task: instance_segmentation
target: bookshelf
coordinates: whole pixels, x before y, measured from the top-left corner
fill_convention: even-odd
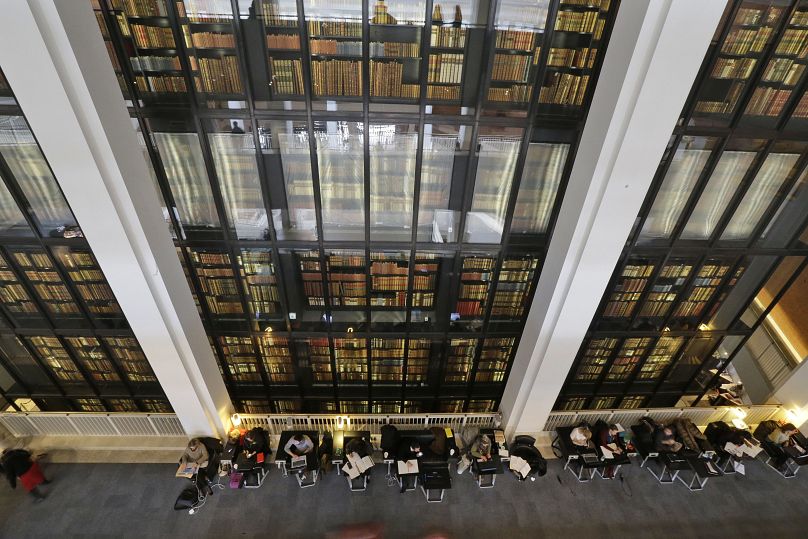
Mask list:
[[[115,50],[115,46],[111,36],[105,15],[98,0],[91,1],[93,11],[115,74],[121,91],[125,99],[131,99],[131,95],[119,60]],[[0,73],[0,96],[6,95],[5,91],[11,92],[4,80],[2,73]],[[137,29],[137,37],[140,38],[148,36],[141,35],[142,26]]]
[[[413,1],[389,0],[369,0],[369,58],[370,92],[371,102],[383,98],[396,98],[396,102],[418,101],[420,93],[421,57],[421,44],[423,37],[426,2],[418,0]]]
[[[418,141],[418,134],[413,132],[415,126],[404,125],[372,124],[369,138],[370,170],[370,206],[369,211],[371,241],[410,241],[412,232],[413,198],[416,173],[416,160]]]
[[[587,98],[593,86],[590,82],[602,55],[607,23],[610,17],[611,0],[584,1],[580,0],[561,0],[553,26],[552,38],[548,44],[546,70],[539,94],[539,113],[558,114],[567,108],[566,114],[582,115]]]
[[[3,254],[0,253],[0,299],[5,309],[11,316],[14,320],[18,320],[20,324],[25,324],[26,319],[34,321],[43,319],[39,309]]]
[[[251,30],[256,29],[255,36],[261,38],[265,46],[267,58],[268,76],[265,87],[255,84],[254,94],[256,101],[277,101],[302,100],[306,94],[303,72],[303,64],[300,21],[295,1],[259,0],[248,6],[240,5],[242,24],[245,35],[252,36]],[[258,80],[263,73],[259,72],[253,75]]]
[[[381,338],[375,337],[371,339],[371,381],[374,386],[379,385],[401,385],[404,380],[405,338]]]
[[[14,249],[9,249],[10,257],[20,269],[22,273],[33,289],[34,293],[52,318],[63,319],[77,319],[81,318],[81,312],[78,304],[54,265],[51,259],[43,249]]]
[[[363,338],[333,338],[333,345],[334,355],[338,377],[339,385],[348,385],[365,384],[368,380],[368,360],[367,340]]]
[[[326,277],[331,307],[335,309],[354,310],[364,308],[368,300],[366,274],[367,270],[364,251],[344,250],[335,250],[328,253],[326,259]]]
[[[158,382],[155,375],[136,339],[131,337],[106,337],[102,339],[111,355],[125,375],[130,384],[153,384]]]
[[[637,318],[641,323],[653,325],[657,329],[661,329],[661,325],[678,296],[685,286],[693,270],[694,264],[693,259],[670,259],[661,268],[653,283],[650,287],[641,307],[638,312]]]
[[[252,341],[251,337],[227,336],[221,336],[218,338],[219,346],[222,352],[224,362],[229,372],[231,378],[236,385],[243,384],[260,384],[262,380],[261,374]]]
[[[505,383],[505,374],[509,366],[513,347],[515,341],[515,337],[500,337],[492,338],[490,337],[483,339],[480,355],[475,373],[474,380],[475,384]]]
[[[333,97],[360,100],[363,94],[363,41],[362,0],[338,0],[327,4],[317,0],[307,0],[304,4],[304,8],[309,44],[312,93],[313,98]]]
[[[316,121],[314,125],[317,150],[317,158],[320,177],[320,192],[324,240],[345,240],[364,241],[365,213],[364,124],[359,122],[345,121]]]
[[[715,295],[730,270],[730,264],[717,259],[708,259],[699,269],[694,278],[687,296],[679,303],[672,316],[671,323],[682,324],[695,327],[703,316],[706,308]]]
[[[97,318],[104,319],[123,319],[123,313],[111,289],[107,283],[94,257],[89,249],[80,249],[64,247],[54,247],[53,252],[64,270],[74,289],[82,299],[88,311]]]
[[[405,308],[407,304],[409,267],[409,252],[371,252],[370,277],[371,281],[370,304],[372,308]]]
[[[306,305],[314,307],[325,307],[325,300],[323,288],[323,277],[321,259],[320,261],[319,251],[303,251],[295,254],[301,278],[302,290],[306,301]]]
[[[455,311],[459,316],[458,323],[479,321],[484,317],[493,278],[493,274],[496,263],[496,258],[490,256],[476,255],[462,256],[462,271],[460,277],[460,286]]]
[[[444,371],[443,382],[446,385],[466,385],[470,380],[471,372],[475,356],[480,339],[474,338],[453,338],[448,341],[446,366]]]
[[[530,293],[535,274],[538,269],[539,261],[535,256],[526,255],[524,256],[506,256],[501,263],[491,310],[491,318],[498,320],[520,320],[525,315],[526,307],[530,300]]]
[[[704,84],[695,102],[693,116],[711,125],[724,125],[728,124],[742,100],[748,85],[752,83],[763,62],[762,58],[775,37],[777,30],[786,14],[786,8],[782,5],[769,5],[748,1],[741,4],[727,28],[711,67],[708,82]],[[766,90],[762,88],[759,94],[750,101],[748,112],[773,112],[782,108],[782,104],[778,104],[781,97],[779,84]],[[770,71],[769,76],[776,76],[775,71]],[[777,63],[768,65],[773,70]],[[766,103],[764,96],[769,99]]]
[[[510,233],[517,236],[546,234],[549,226],[551,215],[566,164],[570,146],[569,144],[532,142],[529,144],[511,224]]]
[[[99,340],[93,337],[66,337],[65,340],[71,348],[73,355],[82,365],[85,371],[96,384],[115,383],[120,383],[121,380],[112,362],[103,348]]]
[[[109,407],[112,412],[124,413],[139,412],[140,410],[137,405],[136,401],[132,399],[105,399]]]
[[[264,369],[271,384],[282,385],[296,384],[296,374],[294,369],[290,347],[288,338],[283,336],[277,336],[271,333],[266,333],[258,338],[259,349],[263,363]]]
[[[584,349],[579,361],[579,365],[575,374],[573,380],[577,382],[594,382],[599,379],[607,364],[618,342],[616,338],[598,338],[589,340]]]
[[[686,340],[682,337],[668,337],[664,336],[659,338],[641,366],[638,372],[636,379],[642,381],[656,381],[671,363],[679,350]]]
[[[415,256],[415,264],[413,270],[413,277],[411,293],[411,305],[413,310],[430,310],[435,308],[438,291],[438,284],[440,277],[442,263],[439,254],[433,253],[416,251]]]
[[[294,344],[297,355],[297,360],[302,367],[307,366],[309,371],[305,373],[305,384],[312,387],[322,387],[326,386],[331,387],[334,381],[330,348],[328,337],[318,337],[314,338],[295,339]]]
[[[189,252],[191,261],[207,308],[212,317],[218,321],[237,320],[243,320],[244,310],[231,260],[230,255],[217,249],[190,248]]]
[[[614,357],[604,379],[605,382],[625,382],[631,377],[651,344],[652,339],[648,337],[632,337],[624,340],[620,348]]]
[[[237,259],[241,281],[246,284],[246,291],[247,301],[253,320],[259,321],[279,319],[283,317],[278,288],[275,266],[272,260],[272,255],[270,249],[242,249]]]
[[[426,88],[426,100],[430,103],[461,103],[468,102],[470,94],[475,90],[475,86],[469,79],[468,72],[473,70],[474,63],[466,64],[478,55],[476,51],[483,39],[485,22],[477,11],[477,7],[465,2],[449,4],[441,2],[433,2],[431,21],[429,28],[429,55],[427,61]]]
[[[410,338],[407,342],[406,383],[406,387],[419,387],[425,385],[427,382],[433,347],[431,339],[424,339]]]
[[[614,285],[601,314],[604,319],[630,319],[643,293],[646,288],[656,266],[655,262],[642,259],[632,259],[626,264]]]
[[[39,336],[25,338],[33,351],[44,365],[63,387],[87,386],[86,381],[81,371],[61,342],[57,337]]]

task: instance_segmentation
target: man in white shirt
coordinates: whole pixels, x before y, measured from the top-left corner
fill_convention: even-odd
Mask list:
[[[302,434],[295,434],[286,444],[283,451],[291,457],[304,455],[311,452],[314,448],[314,444],[309,436]]]

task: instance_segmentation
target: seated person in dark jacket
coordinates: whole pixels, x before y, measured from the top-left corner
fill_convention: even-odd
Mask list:
[[[676,440],[673,428],[669,426],[665,426],[658,431],[655,437],[655,448],[658,453],[676,453],[682,449],[683,445]]]
[[[619,430],[615,424],[610,424],[607,428],[601,429],[599,433],[599,438],[598,442],[601,447],[605,447],[611,451],[615,456],[615,458],[619,458],[625,453],[625,447],[621,437],[619,435]],[[615,466],[609,466],[604,469],[604,476],[610,478],[614,476],[615,470]]]
[[[37,462],[31,458],[31,453],[25,450],[19,449],[15,450],[11,449],[5,449],[0,457],[0,470],[6,477],[11,487],[16,489],[16,479],[20,479],[26,491],[34,497],[36,501],[40,501],[46,497],[37,487],[41,484],[46,484],[51,483],[44,476]]]
[[[359,459],[372,455],[373,449],[372,445],[364,438],[353,438],[345,445],[344,449],[345,459],[349,455],[353,455],[352,458]],[[369,468],[359,475],[362,476],[366,476],[369,483],[371,469]]]
[[[258,454],[265,454],[268,450],[268,445],[265,432],[260,427],[256,427],[245,434],[242,447],[242,452],[237,461],[236,468],[240,468],[245,469],[254,468],[259,459]]]
[[[424,454],[421,452],[420,443],[415,438],[409,437],[410,438],[405,438],[400,441],[397,453],[397,460],[406,462],[412,460],[416,460]],[[402,484],[401,490],[402,494],[406,490],[407,483],[406,479],[402,477],[401,486]]]

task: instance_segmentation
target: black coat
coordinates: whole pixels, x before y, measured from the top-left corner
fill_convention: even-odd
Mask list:
[[[414,442],[414,438],[403,438],[399,443],[397,454],[397,460],[402,461],[407,461],[417,459],[417,453],[411,450],[411,446]]]
[[[2,458],[0,458],[0,467],[10,484],[12,488],[16,488],[16,479],[26,473],[32,467],[31,453],[25,450],[10,450],[3,453]]]

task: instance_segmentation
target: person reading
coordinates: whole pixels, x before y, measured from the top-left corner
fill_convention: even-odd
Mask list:
[[[195,473],[201,468],[207,466],[209,455],[205,445],[197,438],[192,438],[188,443],[179,461],[179,467],[176,476],[181,477],[192,478]]]
[[[613,455],[617,457],[621,456],[625,453],[625,448],[622,439],[619,434],[619,430],[616,424],[611,424],[606,428],[601,430],[599,434],[599,443],[602,448],[606,448]],[[604,473],[604,477],[609,478],[614,477],[616,467],[612,465],[605,467]]]
[[[787,471],[786,465],[789,457],[797,459],[805,455],[807,448],[802,447],[796,443],[794,436],[800,432],[793,424],[787,423],[772,430],[766,438],[770,442],[781,449],[780,453],[774,460],[774,467],[783,473]]]
[[[397,453],[397,460],[403,462],[418,461],[416,460],[424,454],[421,452],[420,443],[415,438],[404,438],[399,445]],[[404,493],[408,486],[408,481],[406,477],[400,477],[401,481],[401,493]]]
[[[672,427],[666,426],[660,429],[655,438],[655,449],[660,453],[677,453],[682,449],[683,445],[676,440],[674,431]]]
[[[241,470],[249,470],[256,467],[256,464],[263,463],[264,456],[268,449],[268,443],[265,431],[259,427],[256,427],[247,432],[244,437],[242,445],[242,450],[238,457],[235,468]]]
[[[592,432],[588,426],[582,425],[572,429],[570,433],[570,439],[575,446],[579,451],[583,450],[594,449],[594,445],[591,440],[592,436]]]
[[[286,444],[284,447],[284,452],[292,458],[305,455],[309,453],[314,449],[314,445],[310,437],[304,434],[295,434]]]
[[[492,443],[490,437],[484,434],[477,436],[470,449],[470,452],[473,457],[481,461],[487,461],[491,459]]]
[[[372,456],[373,448],[371,444],[364,438],[353,438],[344,447],[345,460],[359,461],[367,457]],[[367,467],[364,471],[360,471],[358,475],[366,477],[366,481],[370,482],[370,474],[371,468]]]

